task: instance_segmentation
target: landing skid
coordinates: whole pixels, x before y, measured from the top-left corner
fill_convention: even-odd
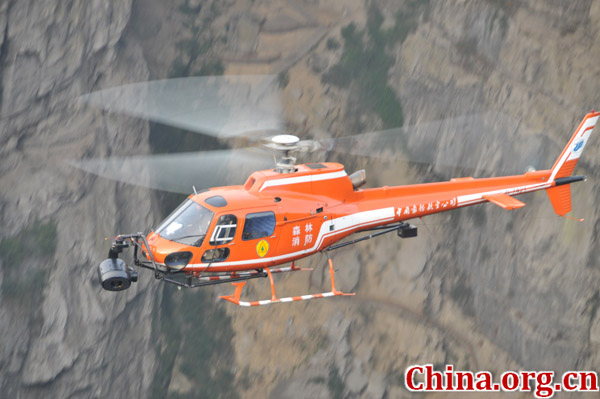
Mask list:
[[[299,301],[338,296],[352,296],[356,293],[345,293],[336,289],[335,284],[335,273],[331,259],[328,255],[328,261],[331,279],[331,291],[323,293],[281,298],[276,297],[272,273],[280,271],[276,269],[271,270],[267,268],[266,271],[270,280],[272,298],[268,300],[251,301],[249,302],[240,300],[242,290],[247,281],[231,283],[235,286],[235,292],[231,295],[219,297],[237,305],[246,307],[268,305],[275,303],[279,303]],[[312,269],[304,269],[296,267],[293,261],[288,271],[307,270],[314,270]],[[282,269],[287,269],[289,268],[279,268]]]
[[[265,271],[265,269],[261,269],[249,271],[242,271],[230,273],[203,275],[200,273],[186,273],[182,271],[170,272],[161,272],[157,274],[157,278],[167,283],[173,284],[183,288],[194,288],[211,285],[227,283],[244,282],[251,279],[268,277],[270,273],[280,273],[294,271],[312,271],[312,268],[308,269],[297,267],[293,264],[287,267],[272,268],[271,270]],[[150,268],[150,266],[144,265],[140,266]]]
[[[281,298],[276,297],[272,273],[282,271],[291,271],[302,270],[301,268],[297,268],[294,263],[288,268],[271,269],[265,268],[266,272],[270,280],[272,298],[268,300],[250,301],[241,301],[240,299],[242,290],[247,281],[239,282],[231,282],[235,287],[235,292],[231,295],[219,297],[237,305],[246,307],[267,305],[275,303],[291,302],[298,301],[339,296],[352,296],[356,293],[345,293],[336,289],[335,284],[335,273],[329,251],[341,248],[388,233],[396,231],[399,237],[404,238],[416,237],[417,233],[417,228],[409,223],[401,222],[397,224],[378,227],[364,230],[369,231],[378,230],[378,232],[374,233],[346,242],[327,247],[322,252],[327,255],[331,279],[331,291],[323,293]]]

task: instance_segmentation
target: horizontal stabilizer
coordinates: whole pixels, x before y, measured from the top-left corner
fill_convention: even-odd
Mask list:
[[[500,193],[498,194],[484,195],[483,198],[505,209],[510,210],[520,208],[525,206],[525,203],[522,202],[506,194]]]

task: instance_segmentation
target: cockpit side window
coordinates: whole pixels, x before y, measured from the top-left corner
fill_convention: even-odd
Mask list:
[[[220,216],[214,229],[209,242],[211,246],[212,245],[219,245],[228,243],[232,241],[235,235],[236,230],[237,226],[237,216],[228,214]]]
[[[253,213],[246,215],[246,218],[242,235],[242,240],[251,240],[271,236],[275,230],[276,221],[274,212],[260,212],[258,213]]]

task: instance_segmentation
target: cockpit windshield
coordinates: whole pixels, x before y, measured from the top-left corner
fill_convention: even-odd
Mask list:
[[[213,217],[213,212],[196,203],[190,199],[184,202],[166,219],[156,228],[155,232],[166,239],[188,245],[196,246],[200,247],[207,232]]]

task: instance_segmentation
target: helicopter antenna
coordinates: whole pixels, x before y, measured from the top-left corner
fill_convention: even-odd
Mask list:
[[[192,187],[195,194],[197,195],[198,194],[196,189],[194,185]]]

